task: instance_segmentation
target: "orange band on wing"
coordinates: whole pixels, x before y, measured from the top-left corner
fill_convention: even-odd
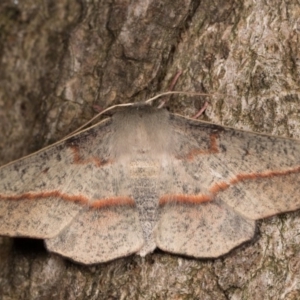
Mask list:
[[[105,199],[104,199],[93,201],[93,202],[90,206],[97,209],[102,208],[114,206],[130,206],[134,207],[135,206],[135,202],[132,198],[128,197],[113,197]]]
[[[80,156],[80,152],[78,147],[76,146],[69,146],[73,153],[73,160],[74,164],[81,164],[85,165],[86,164],[93,163],[95,166],[100,167],[101,167],[111,162],[107,161],[104,161],[95,156],[91,157],[90,158],[85,160]]]
[[[0,194],[0,199],[5,200],[17,201],[22,200],[36,200],[50,198],[57,198],[69,202],[77,203],[81,205],[86,205],[97,209],[115,206],[135,206],[135,203],[133,199],[129,197],[114,197],[99,199],[91,201],[86,197],[82,195],[70,195],[56,191],[47,191],[49,192],[32,193],[34,192],[17,195],[10,195]]]
[[[232,186],[244,181],[254,180],[267,179],[299,173],[300,171],[300,166],[286,170],[278,171],[269,171],[258,173],[245,173],[239,174],[228,181],[229,182],[223,181],[217,182],[212,185],[209,189],[209,194],[187,195],[165,195],[160,198],[159,203],[162,206],[168,203],[196,204],[200,204],[206,202],[212,201],[216,197],[218,193],[224,191]]]
[[[297,166],[297,167],[285,170],[280,171],[274,170],[276,171],[268,171],[260,173],[251,173],[247,174],[247,173],[237,175],[236,177],[230,180],[231,185],[232,184],[235,184],[242,181],[259,179],[277,177],[282,176],[299,173],[300,171],[300,166]]]
[[[188,195],[180,194],[174,195],[170,194],[172,195],[165,195],[161,197],[158,204],[162,206],[168,203],[178,203],[195,204],[199,204],[213,200],[212,199],[212,197],[208,195],[202,194],[204,195]]]
[[[178,157],[178,159],[180,159],[185,160],[183,159],[189,160],[193,160],[196,156],[201,155],[216,154],[220,152],[219,149],[217,141],[218,135],[219,134],[214,133],[209,136],[209,148],[206,150],[196,148],[187,153],[186,155]]]

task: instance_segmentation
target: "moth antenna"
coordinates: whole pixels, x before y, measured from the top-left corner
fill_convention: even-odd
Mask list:
[[[66,136],[66,138],[67,138],[75,134],[83,129],[88,125],[90,124],[96,119],[107,112],[114,109],[118,107],[127,107],[132,106],[135,104],[133,103],[126,103],[124,104],[119,104],[111,106],[101,111],[84,124],[71,133]]]
[[[221,95],[223,94],[219,94],[213,93],[215,94],[201,93],[195,92],[175,91],[168,91],[170,92],[165,92],[157,95],[146,100],[140,103],[143,104],[148,104],[161,97],[172,95],[181,94],[186,95],[197,96],[206,96]],[[123,104],[119,104],[111,106],[103,110],[97,114],[87,122],[71,133],[66,136],[66,138],[80,131],[90,124],[96,119],[107,112],[119,107],[128,107],[133,106],[138,104],[136,103],[127,103]],[[158,108],[161,108],[164,107],[159,105]],[[197,115],[201,115],[202,111],[200,114],[199,113],[198,111]],[[203,111],[208,107],[204,105],[205,107]]]
[[[148,103],[153,101],[161,97],[170,95],[179,94],[194,96],[213,96],[217,95],[224,96],[224,94],[214,93],[211,94],[207,93],[195,92],[177,91],[169,91],[157,95],[153,97],[146,100],[145,103]],[[157,107],[160,108],[162,107]]]
[[[175,86],[177,82],[179,77],[181,76],[182,72],[182,70],[179,70],[175,75],[172,80],[169,86],[168,91],[173,91]],[[170,97],[169,95],[169,97],[165,97],[162,99],[161,100],[159,105],[158,108],[162,108],[165,104],[165,103],[169,101]]]
[[[100,112],[96,115],[90,120],[68,135],[66,136],[68,137],[78,132],[84,128],[100,116],[107,112],[108,111],[112,110],[118,107],[124,107],[129,106],[151,104],[153,101],[161,97],[163,97],[166,99],[161,99],[160,103],[158,106],[159,109],[164,107],[165,103],[169,101],[170,96],[173,94],[179,94],[209,96],[214,94],[198,93],[189,92],[173,91],[173,90],[179,78],[183,72],[182,70],[178,70],[177,72],[170,83],[169,87],[167,92],[159,94],[151,98],[141,102],[135,103],[120,104],[112,106],[108,108],[103,110],[98,108],[100,107],[96,105],[93,106],[96,111]],[[198,118],[206,109],[208,105],[208,102],[205,102],[204,106],[200,110],[193,118]]]
[[[204,93],[195,92],[177,91],[168,91],[157,95],[146,100],[142,102],[139,103],[142,104],[148,104],[159,98],[170,95],[175,95],[179,94],[195,96],[209,96],[220,95],[224,96],[223,94],[213,93],[214,94]],[[80,131],[88,125],[90,124],[96,119],[107,112],[119,107],[128,107],[133,106],[138,104],[134,103],[130,102],[132,103],[127,103],[114,105],[107,108],[103,110],[97,114],[87,122],[71,133],[66,136],[66,138]],[[158,108],[161,108],[164,107],[159,105]],[[197,115],[201,115],[202,111],[200,114],[199,113],[198,111]],[[203,111],[208,107],[204,105],[205,107]]]
[[[206,101],[200,110],[199,110],[197,114],[192,117],[193,119],[197,119],[200,115],[202,115],[204,111],[205,111],[209,104],[207,101]]]

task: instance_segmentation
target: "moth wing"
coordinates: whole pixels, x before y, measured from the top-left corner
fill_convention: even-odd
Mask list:
[[[110,155],[110,148],[113,129],[109,118],[98,125],[54,145],[33,154],[25,158],[14,162],[0,168],[0,235],[23,236],[46,239],[46,244],[49,250],[59,253],[74,260],[86,263],[94,263],[108,260],[136,252],[142,247],[143,238],[134,201],[128,196],[127,181],[122,174],[121,166],[114,162]]]
[[[135,208],[124,203],[124,205],[99,209],[85,209],[65,228],[55,238],[46,239],[45,243],[49,251],[58,253],[75,261],[87,264],[91,264],[109,261],[119,257],[126,256],[139,251],[143,244],[143,238],[139,221],[138,215]]]
[[[158,247],[166,251],[199,257],[217,257],[226,253],[243,242],[252,238],[255,231],[255,220],[300,208],[300,199],[299,195],[300,181],[299,177],[300,167],[300,141],[274,137],[236,130],[198,121],[185,119],[178,116],[171,116],[175,148],[173,153],[174,159],[173,165],[174,183],[174,191],[167,190],[160,200],[160,219],[157,227],[156,238]]]

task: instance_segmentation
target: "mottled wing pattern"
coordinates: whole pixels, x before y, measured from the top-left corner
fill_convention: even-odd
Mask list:
[[[297,193],[300,187],[300,142],[226,128],[173,115],[163,110],[137,106],[119,112],[111,118],[74,136],[20,160],[0,168],[0,235],[25,236],[45,239],[49,250],[86,264],[97,263],[134,253],[144,256],[157,246],[166,251],[198,257],[218,257],[253,237],[255,229],[255,220],[279,213],[300,209],[300,198]]]
[[[112,132],[111,119],[104,121],[99,125],[31,155],[25,158],[7,165],[0,169],[0,235],[23,236],[46,239],[47,248],[62,255],[83,263],[94,263],[104,261],[131,254],[139,250],[143,244],[143,239],[138,216],[134,201],[126,192],[128,188],[128,182],[122,172],[122,167],[115,164],[110,154],[110,148]]]
[[[171,115],[171,121],[174,139],[173,166],[174,181],[172,191],[167,191],[160,199],[160,217],[156,234],[157,245],[163,250],[198,257],[217,257],[226,253],[243,242],[252,238],[255,230],[255,220],[300,208],[300,181],[299,177],[300,167],[300,141],[279,138],[226,128],[206,123]]]

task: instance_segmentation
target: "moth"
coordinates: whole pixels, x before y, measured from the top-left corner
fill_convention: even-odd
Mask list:
[[[158,247],[164,251],[200,258],[214,258],[223,255],[254,236],[256,220],[300,208],[300,178],[300,141],[280,138],[233,129],[187,118],[148,106],[134,106],[117,111],[114,115],[93,126],[40,151],[4,166],[0,170],[0,235],[16,237],[21,236],[44,239],[47,249],[79,263],[90,264],[104,262],[135,253],[144,256]]]

